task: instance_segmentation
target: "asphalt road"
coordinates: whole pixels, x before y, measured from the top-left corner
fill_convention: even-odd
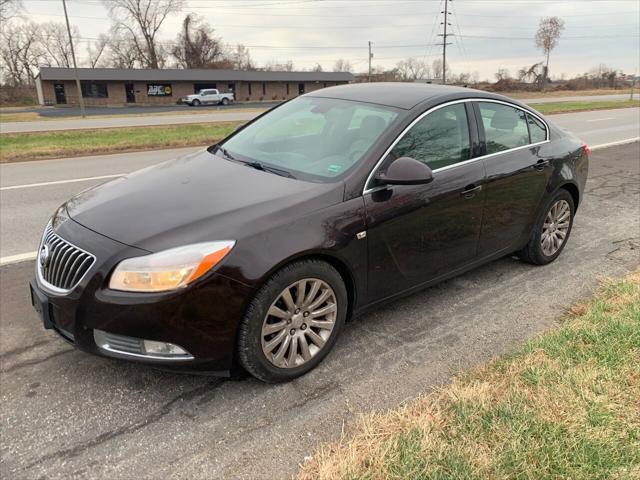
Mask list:
[[[133,171],[177,156],[195,149],[176,149],[137,153],[129,153],[55,160],[35,161],[0,165],[0,264],[10,257],[35,251],[44,225],[57,206],[76,193],[95,184],[104,182],[115,176]],[[558,125],[574,132],[591,146],[616,141],[640,137],[640,109],[618,109],[613,110],[556,115],[549,117]]]
[[[260,114],[262,110],[248,112],[234,111],[235,108],[250,107],[262,108],[266,104],[255,104],[239,104],[226,107],[209,106],[193,109],[194,115],[181,114],[157,116],[152,113],[177,111],[184,112],[186,106],[171,105],[156,107],[98,108],[91,108],[87,119],[64,119],[72,112],[79,116],[79,110],[75,108],[47,108],[45,116],[54,117],[60,115],[61,119],[23,122],[5,122],[0,125],[0,133],[12,133],[59,130],[70,130],[92,128],[102,128],[148,126],[172,124],[185,124],[202,122],[247,121]],[[520,99],[525,103],[543,103],[563,101],[597,100],[622,100],[630,98],[628,94],[588,96],[553,97],[533,99]],[[124,117],[100,118],[106,114],[118,115],[124,114]],[[275,103],[268,102],[268,108],[272,107]],[[138,116],[125,116],[136,112]],[[148,112],[150,115],[140,115]]]
[[[52,332],[44,330],[29,303],[26,283],[33,273],[33,261],[0,267],[0,369],[0,420],[1,424],[0,473],[3,478],[100,478],[269,479],[289,476],[319,442],[338,438],[345,422],[348,429],[358,413],[387,408],[447,381],[452,373],[513,349],[518,343],[554,325],[569,304],[588,295],[603,276],[618,276],[640,264],[640,143],[636,143],[599,150],[592,154],[586,197],[580,207],[567,248],[555,263],[544,267],[529,266],[511,258],[505,258],[391,304],[348,324],[332,353],[320,367],[303,378],[284,385],[266,385],[249,378],[228,380],[163,373],[146,367],[90,356],[72,349]]]

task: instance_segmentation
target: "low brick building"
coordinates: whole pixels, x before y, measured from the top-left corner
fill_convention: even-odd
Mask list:
[[[216,88],[222,92],[234,92],[236,102],[251,102],[284,100],[325,87],[352,82],[355,78],[349,72],[280,72],[201,69],[142,69],[78,68],[83,97],[86,105],[116,105],[139,104],[148,105],[177,103],[181,97],[206,88]],[[36,78],[36,86],[39,103],[43,105],[78,104],[78,96],[73,69],[65,68],[42,67]]]

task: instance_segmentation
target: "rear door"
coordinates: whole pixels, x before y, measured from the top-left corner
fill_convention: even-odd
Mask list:
[[[478,250],[479,256],[486,256],[503,251],[507,253],[528,237],[551,175],[553,159],[545,157],[542,150],[548,141],[548,130],[546,124],[540,119],[511,104],[495,101],[483,100],[474,102],[475,109],[481,141],[481,148],[487,175],[486,194],[486,202]]]
[[[397,139],[378,169],[384,171],[393,160],[402,156],[407,156],[423,162],[433,170],[433,181],[425,185],[376,186],[375,181],[370,178],[364,193],[366,212],[369,255],[369,301],[373,302],[441,276],[475,259],[482,218],[485,174],[483,162],[471,158],[477,139],[477,131],[470,104],[458,102],[432,110],[414,123]]]

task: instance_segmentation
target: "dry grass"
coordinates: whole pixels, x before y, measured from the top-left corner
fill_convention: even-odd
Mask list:
[[[529,104],[531,107],[544,114],[551,114],[568,113],[582,111],[589,111],[607,109],[629,108],[640,107],[640,100],[597,100],[589,101],[567,102],[532,103]]]
[[[230,114],[243,113],[262,112],[271,107],[259,108],[245,108],[221,109],[202,107],[203,108],[185,107],[171,111],[140,113],[118,113],[115,108],[116,113],[111,114],[89,115],[88,118],[98,119],[109,118],[124,118],[156,116],[176,116],[191,115],[195,116],[209,114]],[[19,112],[13,113],[8,109],[2,109],[0,112],[0,123],[36,121],[53,121],[82,120],[82,116],[42,116],[36,112]]]
[[[618,282],[606,282],[591,301],[572,307],[563,326],[531,341],[515,353],[499,359],[466,375],[455,378],[450,385],[389,412],[363,416],[353,431],[336,443],[322,446],[300,470],[298,479],[434,479],[455,478],[592,479],[597,478],[640,479],[640,274],[639,270]]]
[[[510,92],[500,93],[510,97],[518,99],[525,98],[543,98],[558,97],[581,96],[594,96],[605,95],[630,94],[631,88],[625,89],[601,89],[579,90],[555,90],[540,92],[533,91],[517,92]],[[637,96],[638,89],[634,90]]]
[[[227,136],[241,122],[209,123],[127,128],[97,129],[7,134],[0,135],[0,163],[84,155],[90,155],[139,150],[149,150],[189,146],[210,145]]]

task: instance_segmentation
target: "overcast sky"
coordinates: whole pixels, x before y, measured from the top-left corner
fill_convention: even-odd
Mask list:
[[[225,43],[242,43],[249,47],[253,58],[259,65],[272,60],[280,62],[292,60],[298,69],[306,69],[318,63],[328,70],[332,69],[334,61],[341,57],[350,60],[357,71],[367,71],[367,41],[373,42],[374,64],[390,68],[400,60],[410,56],[431,61],[441,54],[441,47],[432,45],[441,41],[443,0],[189,0],[182,14],[167,19],[161,30],[161,41],[173,42],[185,14],[193,12],[205,17]],[[453,0],[450,4],[453,36],[448,51],[448,62],[455,73],[477,71],[481,79],[493,79],[498,68],[507,68],[514,75],[519,68],[543,60],[543,54],[536,49],[533,39],[540,17],[556,15],[564,19],[566,27],[558,47],[552,53],[550,68],[552,76],[580,74],[602,63],[627,73],[640,73],[640,0],[593,1],[589,0],[562,1],[558,0]],[[104,4],[99,0],[66,0],[71,22],[79,28],[83,43],[77,47],[80,57],[86,55],[86,42],[109,29],[110,23]],[[35,21],[64,21],[61,0],[24,0],[26,16]]]

